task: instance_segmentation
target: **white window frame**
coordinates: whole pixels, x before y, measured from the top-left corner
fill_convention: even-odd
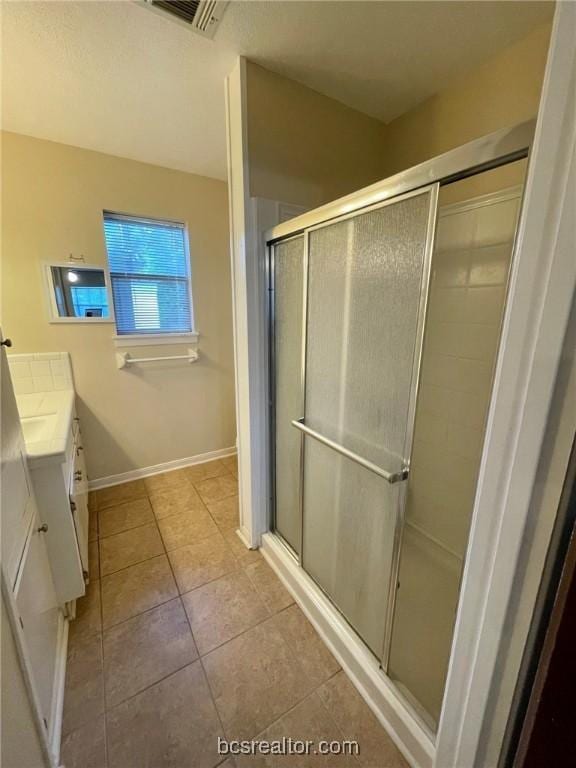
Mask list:
[[[154,346],[196,343],[199,335],[196,329],[195,322],[194,305],[192,284],[193,280],[191,255],[190,250],[190,236],[187,222],[181,220],[162,217],[147,216],[105,209],[103,213],[102,225],[106,251],[107,267],[112,315],[117,330],[110,264],[104,228],[104,224],[107,216],[140,222],[164,223],[177,225],[183,229],[185,254],[188,266],[188,289],[190,312],[190,326],[192,330],[188,332],[160,332],[151,334],[145,333],[119,334],[117,331],[113,338],[115,347]]]

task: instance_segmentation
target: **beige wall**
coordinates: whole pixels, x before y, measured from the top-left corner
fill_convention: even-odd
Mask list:
[[[384,124],[294,81],[271,72],[251,62],[247,62],[247,97],[250,191],[252,196],[262,197],[312,208],[363,187],[383,177],[382,147]]]
[[[551,24],[545,24],[465,76],[457,79],[437,94],[409,112],[385,126],[383,177],[414,165],[488,133],[536,117],[543,79],[551,29]]]
[[[3,331],[14,340],[13,353],[67,351],[71,353],[90,478],[97,478],[233,446],[235,441],[233,353],[226,183],[216,180],[6,132],[2,141],[3,287]],[[49,324],[42,284],[42,263],[65,261],[70,253],[84,255],[87,263],[107,264],[102,222],[102,209],[184,221],[189,229],[195,321],[200,335],[200,360],[192,365],[181,362],[154,364],[121,371],[115,366],[114,324]],[[146,355],[183,353],[184,346],[138,349]]]
[[[456,77],[434,96],[400,117],[386,125],[294,81],[271,72],[251,62],[247,62],[247,94],[250,195],[301,205],[311,209],[490,132],[535,117],[542,85],[551,28],[548,22],[463,77]],[[485,187],[470,192],[477,195],[491,191]]]

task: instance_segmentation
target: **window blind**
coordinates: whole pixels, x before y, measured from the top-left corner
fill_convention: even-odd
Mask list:
[[[192,317],[190,293],[190,274],[185,225],[181,223],[146,219],[104,212],[104,228],[111,280],[117,330],[118,334],[139,334],[176,333],[192,331]]]

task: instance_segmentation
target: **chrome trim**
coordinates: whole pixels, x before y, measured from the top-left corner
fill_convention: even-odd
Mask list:
[[[307,362],[308,316],[309,259],[309,243],[310,237],[309,232],[304,232],[304,244],[302,282],[303,297],[302,302],[302,325],[301,329],[302,337],[301,364],[301,413],[306,413],[306,384]],[[305,437],[301,435],[300,453],[299,494],[300,533],[299,550],[299,564],[303,566],[304,532],[304,484],[305,462]]]
[[[276,344],[275,313],[275,246],[267,246],[267,271],[266,280],[268,320],[268,414],[268,431],[270,463],[269,470],[270,505],[269,516],[270,529],[276,531],[276,361],[275,348]]]
[[[284,238],[328,220],[347,214],[407,192],[436,183],[443,184],[473,175],[527,156],[533,139],[536,121],[532,119],[514,126],[500,130],[470,142],[351,194],[317,208],[276,226],[266,233],[266,242]]]
[[[403,452],[404,460],[407,467],[411,465],[416,409],[419,390],[425,325],[430,286],[432,257],[433,255],[438,214],[439,182],[429,188],[430,197],[420,293],[410,386],[410,392]],[[406,516],[406,508],[408,488],[407,484],[400,488],[398,499],[398,512],[395,526],[388,597],[386,607],[386,617],[381,662],[383,670],[388,673],[400,565],[401,548]]]
[[[305,434],[330,448],[335,451],[383,478],[391,484],[394,484],[406,480],[410,470],[406,467],[397,472],[390,472],[382,468],[332,440],[312,429],[303,423],[303,419],[292,420],[291,424]]]
[[[271,529],[285,544],[301,566],[301,555],[284,538],[276,526],[276,369],[276,276],[276,247],[281,243],[267,245],[268,330],[268,374],[269,388],[268,392],[270,464],[270,523]],[[281,244],[302,238],[302,246],[305,262],[306,258],[305,252],[307,239],[304,233],[298,233],[293,237],[284,239]],[[300,461],[300,475],[302,475],[302,455]],[[302,519],[301,500],[299,512]],[[302,538],[302,532],[300,532],[300,546]],[[299,498],[303,490],[299,489]],[[300,402],[303,403],[303,394]]]

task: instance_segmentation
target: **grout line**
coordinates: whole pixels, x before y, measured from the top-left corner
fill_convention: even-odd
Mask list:
[[[164,549],[164,551],[146,558],[143,560],[138,561],[114,571],[104,575],[101,573],[100,579],[107,578],[114,576],[135,566],[163,556],[167,556],[167,553]]]
[[[123,619],[117,622],[106,627],[102,626],[102,634],[105,634],[119,626],[123,625],[127,622],[137,618],[153,611],[158,608],[167,604],[168,603],[178,599],[181,596],[177,594],[177,595],[161,602],[142,611],[138,613]]]
[[[153,520],[149,520],[145,522],[136,524],[110,534],[104,535],[99,536],[99,541],[112,538],[119,535],[132,531],[136,530],[145,526],[153,523],[158,524],[154,515]],[[113,509],[112,507],[107,509]]]
[[[186,668],[192,666],[200,661],[200,657],[198,657],[170,672],[162,677],[139,690],[133,694],[115,704],[105,711],[106,713],[111,712],[116,709],[116,708],[125,704],[146,691],[162,682]]]
[[[220,725],[221,731],[225,737],[226,733],[224,727],[209,680],[202,659],[189,617],[182,599],[182,594],[179,594],[179,599],[187,621],[190,632],[198,654],[198,658],[202,671],[217,718]],[[179,588],[170,558],[168,558],[173,577],[179,592],[180,592]]]
[[[101,508],[99,503],[97,507],[97,512],[105,511],[114,507],[120,506],[124,504],[130,503],[148,498],[147,493],[146,495],[136,496],[138,497],[129,498],[109,504]]]

